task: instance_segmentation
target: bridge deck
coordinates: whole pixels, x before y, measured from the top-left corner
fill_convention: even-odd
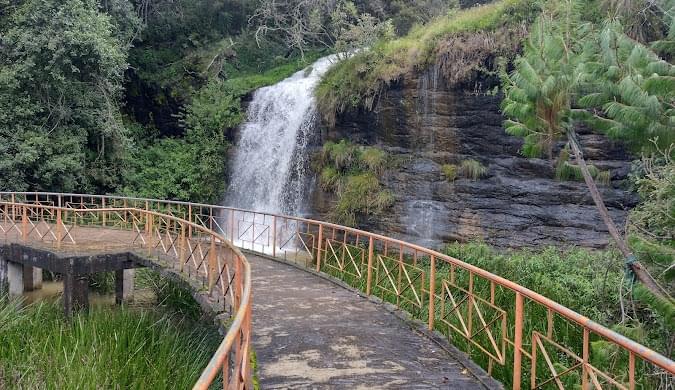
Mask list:
[[[381,305],[317,276],[291,266],[251,254],[245,254],[252,266],[253,286],[253,343],[257,355],[261,387],[265,389],[306,388],[314,389],[337,388],[362,389],[397,388],[414,389],[439,388],[448,389],[484,389],[488,387],[473,374],[485,375],[469,362],[452,356],[428,338],[416,332],[407,324]],[[136,236],[133,232],[99,228],[79,228],[70,232],[79,244],[56,250],[49,244],[27,242],[32,246],[70,255],[117,252],[129,246]],[[6,237],[4,243],[19,241],[17,237]]]
[[[400,388],[413,389],[434,388],[457,389],[482,389],[486,388],[472,373],[472,369],[465,366],[426,337],[416,333],[408,325],[382,306],[319,277],[287,265],[253,255],[246,254],[252,267],[253,283],[253,313],[254,345],[258,358],[261,387],[267,389],[298,388],[346,388],[355,389]]]

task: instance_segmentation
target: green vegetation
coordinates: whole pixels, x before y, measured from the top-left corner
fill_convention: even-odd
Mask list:
[[[484,166],[479,162],[472,159],[461,161],[459,169],[459,174],[464,177],[475,181],[486,176],[488,173],[488,168]]]
[[[552,161],[557,141],[564,138],[567,146],[561,151],[556,174],[561,178],[583,178],[604,222],[633,275],[654,294],[666,300],[672,300],[668,291],[660,284],[666,282],[662,276],[653,277],[639,262],[618,229],[608,212],[595,181],[609,183],[609,175],[586,163],[576,128],[584,123],[594,130],[615,138],[626,140],[636,150],[648,151],[661,146],[670,147],[675,140],[672,126],[675,110],[672,105],[675,89],[672,82],[675,66],[655,52],[656,42],[648,46],[635,40],[624,30],[620,19],[603,17],[599,8],[589,7],[586,2],[572,0],[549,3],[534,25],[531,35],[526,41],[523,54],[515,61],[515,69],[509,74],[503,73],[504,92],[503,111],[510,119],[505,122],[508,134],[524,138],[523,154],[530,157],[538,157],[544,154]],[[670,16],[664,15],[664,28],[671,23]],[[610,10],[623,5],[608,1]],[[569,148],[574,156],[574,164],[569,163]]]
[[[441,65],[449,80],[459,83],[466,81],[477,72],[485,71],[484,61],[489,57],[501,55],[513,56],[517,50],[521,34],[517,29],[526,21],[536,15],[536,2],[529,0],[501,0],[490,4],[454,12],[439,17],[424,25],[415,27],[404,37],[393,40],[384,40],[340,63],[328,72],[316,92],[320,111],[328,124],[334,124],[337,115],[351,108],[363,108],[371,110],[383,89],[402,78],[404,74],[436,64]]]
[[[580,181],[584,181],[583,173],[582,172],[578,165],[569,162],[570,155],[568,149],[564,147],[561,151],[556,164],[556,179],[563,181],[573,180]],[[611,180],[611,171],[602,171],[593,165],[588,165],[588,170],[592,178],[600,185],[609,185]]]
[[[387,156],[385,152],[373,147],[360,147],[343,140],[337,143],[327,142],[324,146],[321,154],[317,159],[317,168],[321,172],[320,177],[321,186],[324,190],[335,194],[337,198],[331,217],[336,222],[355,227],[359,218],[380,213],[392,205],[394,201],[393,193],[382,188],[379,178],[387,167]]]
[[[575,248],[564,250],[552,247],[536,250],[515,250],[499,252],[483,243],[454,244],[446,246],[444,253],[518,283],[658,351],[667,351],[671,344],[673,311],[666,306],[662,312],[648,308],[664,304],[659,301],[643,302],[637,291],[635,300],[624,292],[624,275],[618,251],[597,251]],[[428,295],[421,294],[422,305],[418,305],[412,287],[401,289],[402,293],[398,298],[386,278],[372,286],[372,294],[399,306],[425,324],[428,319]],[[627,380],[627,355],[618,353],[615,347],[593,336],[592,341],[591,361],[594,366],[610,372],[621,380]],[[470,354],[471,359],[487,369],[489,360],[478,348],[470,346],[463,337],[448,328],[448,323],[460,329],[462,325],[455,315],[441,316],[441,302],[436,302],[435,328],[448,336],[455,347]],[[557,342],[580,354],[582,338],[582,330],[556,315],[553,330]],[[547,332],[547,310],[528,301],[525,305],[524,334],[530,335],[532,331]],[[494,305],[506,310],[508,338],[513,339],[513,327],[515,293],[497,286],[495,290]],[[459,289],[469,290],[469,273],[455,268],[454,287],[450,288],[466,320],[467,311],[466,294]],[[358,289],[365,290],[365,277],[357,278],[355,270],[350,265],[344,273],[325,265],[333,255],[327,253],[322,270]],[[421,271],[429,276],[429,259],[418,258],[414,267],[412,258],[404,257],[407,272],[419,293],[421,286]],[[509,387],[512,380],[512,348],[507,345],[505,366],[493,365],[493,376]],[[638,365],[638,388],[659,388],[658,376],[642,375],[648,372],[646,366]],[[451,266],[437,261],[436,288],[440,290],[443,283],[451,280]],[[490,301],[490,284],[481,278],[475,276],[473,288],[476,294],[486,300]],[[497,312],[488,305],[479,301],[478,305],[487,322],[497,317]],[[580,383],[579,373],[574,371],[562,378],[567,386],[572,388]],[[554,363],[561,373],[570,366],[561,354],[553,354]],[[398,253],[381,259],[397,275]],[[488,350],[493,350],[485,333],[478,332],[473,339]],[[500,323],[488,326],[496,338],[501,337]],[[349,252],[358,259],[364,248],[349,247]],[[531,348],[529,336],[525,340],[527,350]],[[447,297],[446,310],[453,306]],[[529,384],[528,369],[523,380]],[[474,317],[474,327],[480,327],[478,320]],[[538,372],[546,372],[547,368],[542,365]],[[365,263],[360,272],[365,275]],[[378,262],[379,273],[384,272]]]
[[[442,173],[449,182],[454,182],[456,179],[458,175],[458,169],[457,165],[453,164],[445,164],[440,167],[442,168],[441,169]]]
[[[167,314],[161,315],[153,312],[132,310],[126,308],[108,309],[94,309],[86,314],[78,314],[69,323],[63,318],[61,305],[57,302],[34,304],[24,307],[16,301],[0,298],[0,330],[3,342],[0,351],[0,388],[69,388],[75,385],[88,388],[187,388],[192,386],[219,345],[221,338],[216,329]]]

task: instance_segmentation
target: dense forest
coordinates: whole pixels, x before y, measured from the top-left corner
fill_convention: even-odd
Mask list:
[[[221,200],[226,188],[228,150],[246,114],[242,104],[254,90],[280,81],[327,53],[340,53],[341,61],[325,75],[316,93],[323,126],[330,128],[348,111],[370,112],[387,89],[407,75],[436,65],[455,88],[473,88],[478,79],[484,87],[475,93],[501,96],[505,132],[522,141],[522,155],[547,161],[555,171],[556,179],[584,182],[613,240],[609,254],[596,255],[612,265],[599,264],[593,254],[574,252],[567,257],[552,253],[497,255],[481,244],[448,247],[447,252],[535,288],[570,307],[588,314],[671,357],[675,351],[675,262],[675,0],[502,0],[491,2],[440,0],[351,1],[335,0],[0,0],[0,191],[44,191],[118,194],[213,203]],[[356,226],[360,216],[385,211],[394,196],[377,181],[387,164],[387,156],[378,148],[337,141],[325,143],[314,164],[321,187],[336,196],[335,221]],[[579,130],[600,134],[627,145],[633,160],[628,187],[641,198],[624,226],[618,226],[608,214],[598,186],[610,176],[585,158]],[[463,166],[446,165],[443,172],[451,182],[458,176],[479,178],[485,170],[476,160]],[[586,288],[594,302],[566,296],[563,289]],[[525,258],[534,269],[533,275],[519,276]],[[601,295],[594,289],[604,272]],[[620,293],[604,291],[613,282]],[[566,283],[551,284],[550,276],[558,277]],[[483,264],[486,254],[496,261]]]

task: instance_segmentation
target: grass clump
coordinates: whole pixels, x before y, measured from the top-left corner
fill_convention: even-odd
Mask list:
[[[457,165],[453,164],[445,164],[441,166],[441,171],[447,181],[451,182],[455,181],[458,175],[458,169]]]
[[[454,12],[412,29],[407,36],[392,40],[384,41],[345,60],[328,71],[316,91],[319,109],[328,125],[334,125],[337,115],[352,108],[364,108],[371,111],[384,88],[402,78],[404,74],[436,64],[444,68],[444,73],[456,82],[466,81],[454,78],[456,73],[468,77],[474,71],[487,68],[484,64],[499,55],[514,55],[523,35],[522,22],[532,19],[538,10],[535,0],[500,0],[492,3]],[[461,70],[450,63],[463,64]],[[486,34],[476,39],[471,38],[478,34]]]
[[[359,218],[380,213],[392,205],[395,199],[391,192],[382,188],[379,178],[386,169],[389,162],[387,154],[382,150],[372,147],[357,146],[345,140],[338,142],[327,142],[321,152],[317,167],[320,171],[320,184],[323,189],[336,195],[337,199],[330,216],[335,222],[351,226],[357,225]]]
[[[569,152],[567,149],[563,149],[560,153],[556,166],[555,175],[557,180],[564,181],[584,181],[583,175],[578,165],[569,162]],[[604,171],[599,169],[593,165],[588,165],[589,172],[598,185],[609,185],[611,182],[611,171],[608,170]]]
[[[25,307],[5,297],[0,297],[0,329],[2,340],[0,351],[0,388],[188,388],[192,387],[220,343],[221,338],[216,329],[207,327],[180,317],[148,311],[133,310],[126,308],[95,308],[88,312],[75,315],[70,322],[64,319],[60,302],[33,304]]]
[[[484,166],[478,161],[473,159],[469,159],[461,162],[459,169],[459,174],[463,177],[475,181],[487,176],[488,172],[488,168]]]

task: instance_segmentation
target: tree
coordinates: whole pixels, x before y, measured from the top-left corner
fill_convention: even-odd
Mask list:
[[[664,297],[668,295],[635,257],[623,238],[608,212],[583,153],[576,131],[579,122],[578,117],[603,119],[592,111],[579,110],[576,105],[577,95],[584,90],[583,79],[586,54],[582,43],[595,40],[593,28],[587,24],[580,24],[579,3],[572,0],[566,0],[558,7],[544,12],[535,25],[525,45],[523,55],[517,59],[512,73],[503,75],[505,97],[502,110],[510,119],[505,122],[508,133],[524,138],[523,154],[533,157],[545,152],[552,160],[554,142],[561,138],[565,138],[601,217],[618,248],[627,260],[627,264],[639,280],[654,293]],[[633,92],[625,90],[626,85],[616,85],[617,91],[624,92],[624,96],[630,96]],[[623,123],[624,127],[613,126],[622,136],[631,125]],[[615,113],[610,102],[606,109],[610,113]],[[621,123],[623,118],[619,116],[616,121]]]
[[[127,44],[114,35],[115,29],[110,17],[99,9],[99,4],[93,0],[30,0],[18,4],[8,17],[9,23],[0,39],[0,188],[8,190],[91,191],[111,191],[119,184],[125,162],[126,138],[119,110],[119,99],[123,74],[126,67],[126,50]]]
[[[361,12],[353,2],[345,0],[263,0],[250,20],[257,25],[256,39],[260,40],[264,36],[272,33],[280,35],[290,50],[297,50],[303,53],[309,48],[316,47],[325,47],[341,51],[367,47],[383,36],[389,36],[393,34],[393,28],[391,23],[378,19],[365,12]]]

